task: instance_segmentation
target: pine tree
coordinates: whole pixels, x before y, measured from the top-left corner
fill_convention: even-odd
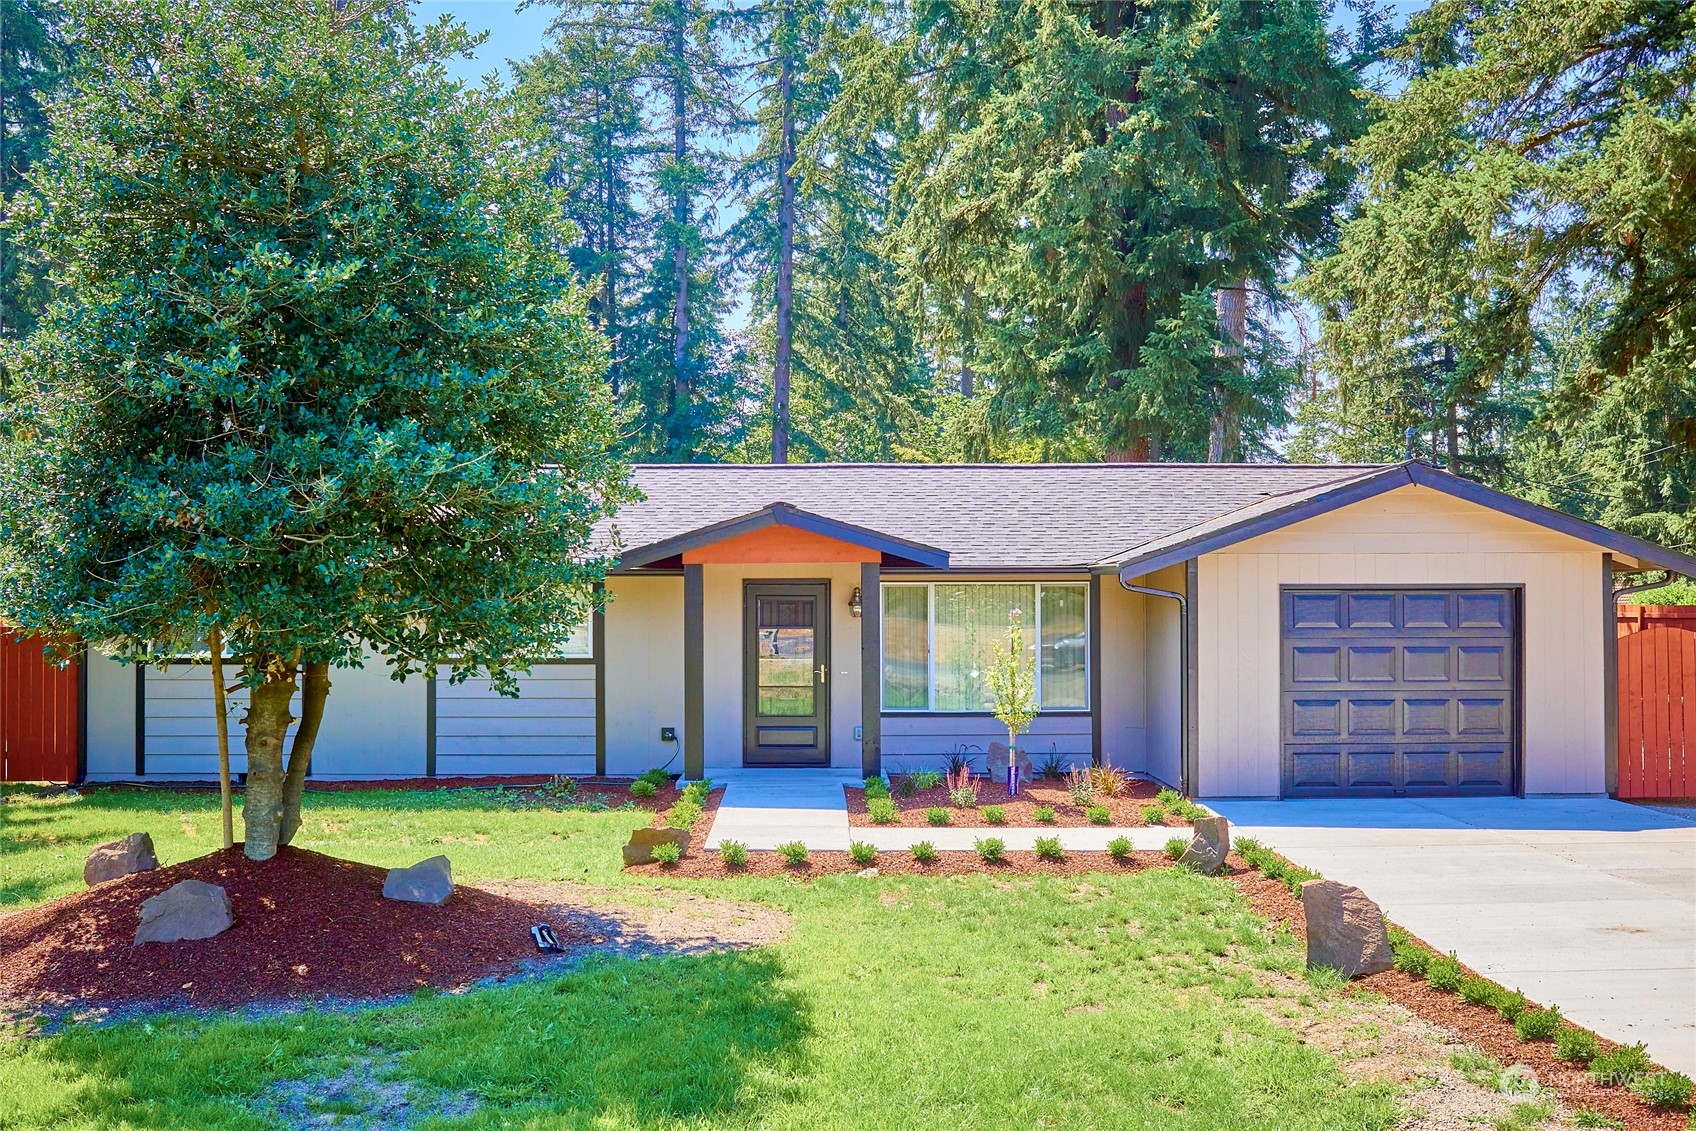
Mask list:
[[[64,82],[72,64],[71,51],[65,37],[65,13],[57,0],[0,0],[0,152],[0,217],[11,215],[13,198],[27,187],[33,169],[45,156],[49,138],[47,103]],[[47,301],[50,290],[44,264],[26,264],[10,231],[0,226],[0,339],[25,336]]]
[[[1278,421],[1293,372],[1270,344],[1254,341],[1244,303],[1241,342],[1221,331],[1219,293],[1233,289],[1277,300],[1289,258],[1321,234],[1348,176],[1339,149],[1356,130],[1355,80],[1326,37],[1326,8],[1310,3],[1168,2],[936,1],[915,5],[907,67],[927,126],[905,161],[901,182],[903,266],[912,299],[945,328],[939,337],[994,387],[994,415],[1004,427],[1109,458],[1203,455],[1216,418],[1234,457]]]

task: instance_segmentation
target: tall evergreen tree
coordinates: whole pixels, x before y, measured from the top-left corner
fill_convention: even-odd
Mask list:
[[[50,138],[46,103],[66,79],[71,63],[71,51],[65,37],[65,12],[57,0],[0,0],[0,218],[10,215],[13,200],[28,184],[33,169],[43,159]],[[0,339],[26,335],[46,303],[49,289],[44,265],[24,263],[10,231],[0,226]]]
[[[1326,37],[1326,7],[1317,3],[1190,0],[1153,4],[1122,0],[1077,5],[1056,0],[927,0],[914,6],[908,70],[927,126],[905,161],[901,183],[903,264],[914,298],[949,330],[943,335],[994,388],[996,417],[1010,427],[1108,458],[1204,455],[1215,419],[1239,452],[1279,419],[1291,372],[1268,343],[1255,341],[1245,307],[1241,342],[1221,332],[1219,291],[1236,288],[1276,297],[1290,259],[1323,230],[1348,174],[1339,156],[1358,120],[1354,75]]]

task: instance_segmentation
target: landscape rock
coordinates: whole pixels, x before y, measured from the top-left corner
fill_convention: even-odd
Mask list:
[[[1213,841],[1201,835],[1195,835],[1177,863],[1206,875],[1211,875],[1219,871],[1225,861],[1225,852]]]
[[[879,876],[879,869],[875,867],[868,867],[856,873],[858,878],[867,879],[873,879]]]
[[[1230,847],[1230,832],[1227,818],[1215,815],[1195,818],[1192,823],[1194,836],[1206,841],[1217,851],[1221,858],[1228,854]]]
[[[623,861],[625,867],[654,862],[652,849],[659,844],[675,843],[683,853],[687,853],[690,842],[690,834],[688,830],[673,828],[640,828],[633,831],[630,842],[623,847]]]
[[[143,902],[140,909],[140,923],[134,939],[135,945],[151,942],[165,943],[210,938],[233,926],[232,902],[224,888],[198,880],[182,881]]]
[[[1361,889],[1335,881],[1320,879],[1302,883],[1301,895],[1306,919],[1307,961],[1309,966],[1328,966],[1339,970],[1351,978],[1388,970],[1392,965],[1392,954],[1382,910]]]
[[[85,862],[84,873],[85,882],[89,887],[128,875],[157,868],[158,862],[150,834],[137,831],[120,840],[100,845],[90,851]]]
[[[444,854],[426,859],[409,867],[388,870],[381,893],[385,898],[398,901],[437,905],[445,904],[454,890],[449,859]]]
[[[1007,776],[1008,762],[1008,746],[999,742],[990,742],[987,760],[987,775],[990,782],[998,784],[1005,784]],[[1033,780],[1034,774],[1031,761],[1024,749],[1017,749],[1016,754],[1020,782],[1028,782]]]

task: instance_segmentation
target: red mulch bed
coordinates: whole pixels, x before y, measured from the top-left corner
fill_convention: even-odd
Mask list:
[[[386,870],[287,846],[268,862],[249,861],[238,846],[172,866],[139,873],[0,918],[0,1001],[13,1009],[145,1006],[207,1008],[323,998],[381,998],[427,986],[455,988],[513,968],[517,960],[537,954],[529,928],[545,918],[536,906],[460,885],[442,907],[386,900],[380,895]],[[223,886],[232,899],[234,926],[211,939],[132,946],[142,901],[187,878]],[[551,923],[568,948],[581,939],[570,922]]]
[[[703,844],[711,828],[723,798],[724,787],[720,786],[710,791],[702,805],[702,815],[692,829],[692,844]],[[656,813],[649,827],[664,827],[671,807],[682,793],[673,786],[669,786],[655,798],[647,801],[663,801],[664,805]],[[645,803],[638,801],[639,806]]]
[[[1069,852],[1062,861],[1045,860],[1028,851],[1009,851],[1001,862],[989,864],[972,852],[940,852],[934,863],[922,864],[904,851],[881,851],[873,864],[880,876],[920,875],[933,877],[978,874],[1003,875],[1076,875],[1086,873],[1131,873],[1173,864],[1164,853],[1156,851],[1136,852],[1122,862],[1105,852]],[[707,879],[720,879],[742,876],[770,877],[785,876],[805,880],[833,874],[857,873],[865,867],[852,861],[847,852],[813,852],[805,864],[791,865],[775,851],[750,852],[745,866],[733,869],[726,866],[717,853],[690,853],[672,867],[655,863],[625,868],[627,874]]]
[[[1503,1066],[1519,1064],[1533,1069],[1542,1088],[1554,1088],[1568,1107],[1586,1107],[1622,1121],[1628,1128],[1658,1131],[1684,1131],[1689,1125],[1686,1113],[1663,1111],[1644,1103],[1624,1087],[1596,1084],[1582,1066],[1556,1058],[1552,1041],[1520,1042],[1512,1023],[1505,1020],[1491,1007],[1465,1003],[1454,993],[1433,989],[1423,979],[1395,969],[1357,979],[1352,988],[1380,994],[1430,1023],[1455,1034],[1495,1058]],[[1233,853],[1228,857],[1227,875],[1259,915],[1274,923],[1288,923],[1298,938],[1305,939],[1305,918],[1300,898],[1292,894],[1286,883],[1266,877]],[[1616,1047],[1616,1043],[1597,1036],[1604,1051]]]
[[[928,827],[925,811],[932,806],[950,809],[951,827],[991,828],[981,815],[981,806],[996,805],[1004,807],[1006,819],[1001,827],[1084,827],[1090,825],[1082,807],[1073,804],[1062,781],[1040,780],[1024,785],[1017,796],[1009,798],[1004,784],[979,780],[979,809],[961,809],[951,806],[946,785],[916,792],[909,797],[892,796],[897,808],[897,819],[889,827]],[[1132,780],[1117,798],[1096,798],[1090,805],[1103,805],[1111,811],[1113,826],[1146,827],[1141,809],[1152,804],[1161,787],[1152,781]],[[868,816],[863,788],[845,787],[851,827],[875,827]],[[1051,824],[1037,822],[1031,815],[1034,808],[1046,805],[1055,809],[1056,819]],[[1176,828],[1188,828],[1188,823],[1168,812],[1161,823]]]

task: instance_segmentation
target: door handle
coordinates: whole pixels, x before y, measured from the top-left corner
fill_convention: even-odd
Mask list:
[[[826,683],[827,671],[829,670],[824,666],[820,666],[816,671],[819,683],[822,685]]]

